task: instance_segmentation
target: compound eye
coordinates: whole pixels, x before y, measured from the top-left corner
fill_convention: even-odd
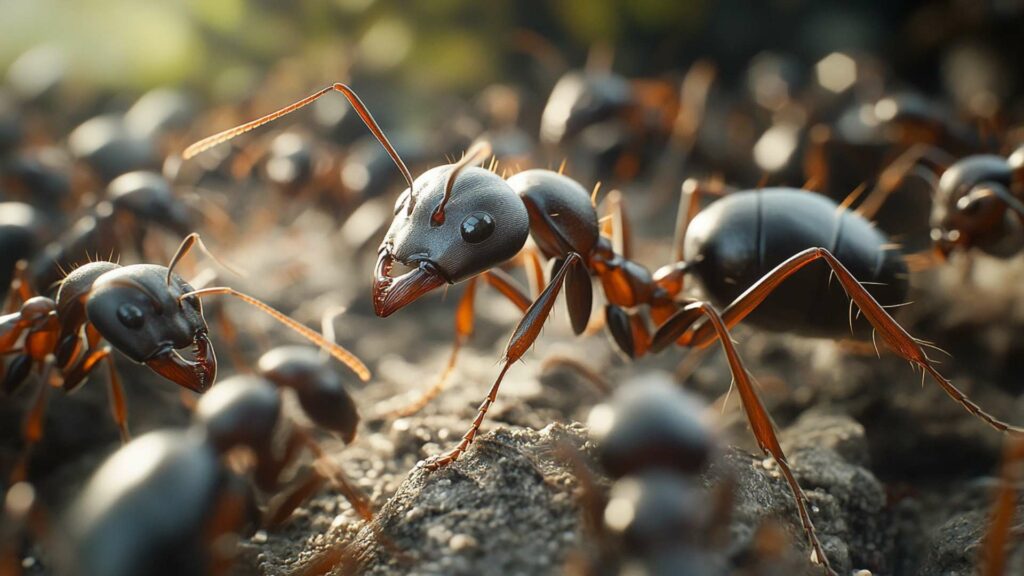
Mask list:
[[[119,321],[126,327],[133,329],[138,329],[142,327],[144,323],[144,314],[142,310],[133,304],[125,303],[119,306],[117,310],[117,316]]]
[[[482,242],[489,238],[493,233],[495,225],[492,217],[488,214],[484,212],[474,212],[465,218],[461,225],[461,233],[462,237],[467,243],[474,244]]]

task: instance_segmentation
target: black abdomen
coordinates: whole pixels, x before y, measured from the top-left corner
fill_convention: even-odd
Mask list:
[[[726,306],[754,283],[788,258],[808,248],[826,248],[839,259],[883,306],[904,303],[907,290],[907,269],[901,253],[889,245],[889,240],[862,217],[849,211],[840,211],[834,202],[818,194],[792,188],[769,188],[731,194],[711,204],[694,219],[686,233],[684,258],[693,263],[692,270],[713,302],[719,306]],[[849,334],[849,300],[838,281],[829,282],[829,268],[823,261],[810,264],[782,283],[748,318],[751,323],[766,329],[820,337],[835,337]],[[870,335],[870,327],[864,319],[854,321],[855,335],[862,337]]]

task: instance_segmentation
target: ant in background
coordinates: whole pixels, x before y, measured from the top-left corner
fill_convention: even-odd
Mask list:
[[[127,410],[123,388],[112,359],[114,350],[182,387],[197,393],[206,392],[215,381],[218,363],[210,340],[200,297],[219,294],[231,295],[262,311],[328,352],[335,358],[352,369],[364,381],[369,379],[369,369],[350,352],[258,299],[228,287],[195,289],[174,272],[175,265],[197,244],[207,252],[198,234],[187,235],[167,267],[149,264],[121,265],[111,262],[90,262],[71,271],[61,283],[55,299],[34,295],[26,278],[22,278],[20,296],[25,297],[17,312],[0,317],[0,354],[13,356],[3,374],[3,390],[11,395],[34,371],[41,384],[22,427],[26,447],[11,479],[20,481],[27,473],[28,457],[32,447],[41,440],[49,388],[60,387],[67,393],[77,389],[101,363],[106,363],[112,411],[123,441],[128,441]],[[190,347],[194,358],[190,361],[177,352]]]

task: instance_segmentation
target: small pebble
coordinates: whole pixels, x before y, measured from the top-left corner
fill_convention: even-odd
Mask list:
[[[268,539],[268,533],[264,530],[259,530],[252,536],[251,541],[254,543],[259,544],[266,543]]]
[[[475,548],[478,544],[475,538],[466,534],[455,534],[449,541],[449,548],[455,551],[460,551]]]

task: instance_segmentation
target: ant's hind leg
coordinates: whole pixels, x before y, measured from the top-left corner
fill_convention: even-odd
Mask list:
[[[774,423],[759,397],[734,345],[725,323],[717,311],[707,302],[694,302],[684,307],[656,332],[651,344],[652,350],[660,350],[680,338],[684,338],[695,331],[694,325],[703,315],[707,320],[699,329],[708,328],[714,331],[725,352],[735,384],[754,435],[760,448],[774,460],[787,483],[793,496],[804,531],[814,553],[814,560],[823,566],[828,574],[835,574],[830,565],[808,511],[809,505],[807,498],[792,472],[785,454],[777,438]]]
[[[847,294],[859,308],[886,345],[898,355],[929,374],[946,393],[966,410],[997,430],[1004,432],[1024,433],[1024,429],[1005,422],[990,414],[972,401],[940,373],[932,364],[920,342],[911,336],[874,298],[840,261],[824,248],[810,248],[791,257],[759,280],[728,306],[721,315],[726,326],[732,328],[754,310],[773,291],[786,279],[811,262],[824,260],[839,280]],[[706,323],[694,331],[687,332],[679,340],[680,345],[703,348],[719,337],[711,323]]]

